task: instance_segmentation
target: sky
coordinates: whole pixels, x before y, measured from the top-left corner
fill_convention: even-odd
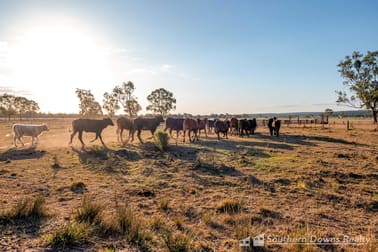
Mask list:
[[[288,0],[246,1],[198,0],[100,1],[92,0],[38,1],[0,0],[0,94],[5,92],[25,96],[38,102],[42,112],[78,112],[78,99],[75,94],[76,88],[90,89],[101,104],[104,92],[110,92],[115,86],[131,80],[136,86],[135,95],[144,109],[148,104],[146,98],[154,89],[162,87],[172,92],[177,100],[175,113],[207,114],[214,113],[255,113],[309,111],[323,111],[327,108],[342,110],[350,108],[336,105],[336,90],[345,90],[336,65],[346,56],[356,51],[364,52],[378,50],[378,2],[365,0]]]

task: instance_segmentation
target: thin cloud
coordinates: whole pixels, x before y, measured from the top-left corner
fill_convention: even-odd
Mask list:
[[[17,90],[11,87],[4,86],[0,86],[0,93],[4,93],[16,95],[22,95],[27,96],[31,95],[31,92],[26,90]]]
[[[170,72],[174,66],[172,65],[166,64],[164,64],[160,66],[160,70],[164,72]]]

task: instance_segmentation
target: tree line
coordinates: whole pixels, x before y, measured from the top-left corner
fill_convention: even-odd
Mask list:
[[[6,116],[9,121],[12,116],[19,115],[20,121],[22,118],[22,114],[26,117],[30,117],[34,114],[38,112],[40,108],[39,107],[38,103],[33,100],[31,100],[21,96],[17,96],[5,93],[5,94],[1,95],[0,98],[0,113],[4,116]]]
[[[341,103],[346,104],[355,108],[365,108],[369,110],[373,118],[374,123],[378,123],[378,51],[368,51],[365,56],[359,52],[353,52],[351,56],[346,56],[338,65],[338,70],[344,79],[344,85],[349,89],[348,93],[344,91],[336,91],[338,96],[337,103]],[[114,116],[117,111],[122,109],[124,113],[131,117],[135,117],[142,109],[135,95],[133,95],[136,86],[130,81],[119,86],[115,86],[111,92],[105,92],[103,96],[103,105],[101,106],[95,99],[90,90],[76,89],[76,94],[80,100],[79,107],[79,113],[84,116],[97,116],[103,114],[102,109],[106,111],[108,115]],[[37,102],[26,98],[5,93],[0,96],[0,113],[9,119],[13,116],[18,114],[22,119],[22,115],[31,116],[39,111],[39,106]],[[172,110],[176,109],[176,100],[170,91],[160,88],[153,91],[147,98],[149,104],[145,110],[165,116]],[[324,111],[328,114],[332,111]]]
[[[103,105],[101,106],[99,102],[95,100],[94,96],[90,90],[76,88],[76,94],[79,99],[79,111],[80,115],[88,117],[103,115],[103,110],[105,110],[109,116],[114,116],[116,112],[122,109],[123,112],[130,117],[136,117],[142,108],[138,101],[137,97],[133,94],[135,90],[134,82],[128,81],[114,87],[111,92],[105,92],[103,96]],[[159,88],[151,92],[147,97],[149,104],[146,108],[147,111],[150,111],[155,114],[159,114],[165,116],[172,110],[176,109],[176,100],[173,95],[173,93],[163,88]]]

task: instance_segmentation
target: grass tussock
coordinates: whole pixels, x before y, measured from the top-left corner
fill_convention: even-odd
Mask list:
[[[167,133],[166,132],[158,131],[154,133],[154,139],[156,146],[160,149],[158,150],[162,151],[162,152],[167,150],[168,148],[168,143],[169,137]]]
[[[221,213],[227,213],[231,214],[240,213],[242,208],[242,206],[240,202],[232,199],[224,199],[218,204],[217,211]]]
[[[119,229],[120,233],[125,236],[127,241],[138,246],[143,250],[148,250],[148,245],[147,247],[148,242],[152,239],[151,235],[146,228],[143,220],[134,213],[130,207],[118,207],[116,213],[115,219],[116,221],[116,225]]]
[[[191,251],[192,247],[192,240],[188,235],[183,233],[179,233],[167,232],[163,237],[165,245],[170,252],[182,252]]]
[[[88,236],[88,225],[84,223],[68,222],[70,223],[67,223],[63,226],[57,229],[51,234],[46,236],[46,240],[47,244],[45,245],[53,247],[54,249],[61,248],[67,248],[78,245],[83,243],[87,240]]]
[[[13,209],[6,213],[3,215],[10,219],[37,219],[48,216],[48,215],[45,204],[45,197],[44,197],[40,195],[33,198],[24,198],[17,202],[17,203],[13,208]]]
[[[165,199],[161,199],[158,203],[158,208],[163,211],[166,212],[169,210],[169,200]]]
[[[81,205],[77,212],[75,216],[75,220],[79,222],[85,222],[90,224],[97,223],[101,220],[99,220],[104,209],[104,205],[93,200],[93,198],[86,196],[84,196],[82,200]]]

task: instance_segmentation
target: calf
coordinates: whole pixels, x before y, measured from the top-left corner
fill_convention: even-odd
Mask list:
[[[31,136],[32,138],[32,146],[33,144],[38,142],[38,137],[38,136],[42,134],[43,131],[47,131],[49,130],[47,126],[48,125],[43,124],[41,125],[21,124],[14,124],[12,127],[13,137],[14,135],[13,142],[14,146],[17,147],[17,140],[24,146],[22,139],[23,136]],[[35,142],[34,143],[35,138],[37,141]]]
[[[83,149],[85,145],[82,139],[82,136],[83,132],[91,132],[96,133],[96,137],[90,142],[93,142],[99,138],[103,146],[106,147],[102,139],[101,134],[103,130],[104,129],[108,126],[114,126],[114,125],[113,121],[109,118],[103,118],[102,120],[86,119],[77,119],[72,122],[72,125],[73,131],[71,135],[69,144],[73,144],[72,143],[73,138],[78,131],[78,137],[82,145]]]
[[[121,117],[117,119],[117,132],[116,130],[117,137],[117,141],[121,141],[122,144],[124,144],[124,142],[122,136],[124,130],[128,130],[129,131],[129,135],[127,141],[125,142],[128,142],[133,134],[134,128],[134,121],[131,119],[125,117]]]
[[[134,120],[134,130],[132,134],[132,140],[133,142],[135,130],[136,132],[137,130],[137,136],[141,144],[143,142],[140,136],[142,130],[149,130],[153,136],[154,133],[161,122],[164,122],[164,120],[162,116],[157,116],[155,117],[139,117],[135,119]]]

